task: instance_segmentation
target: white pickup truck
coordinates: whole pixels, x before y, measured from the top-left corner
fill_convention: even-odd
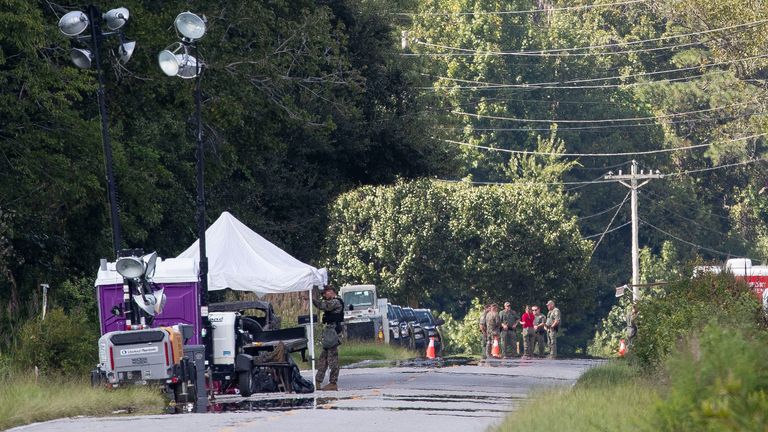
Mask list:
[[[384,338],[384,330],[383,325],[382,312],[379,307],[377,293],[375,285],[348,285],[341,288],[339,292],[345,305],[344,318],[346,330],[346,335],[348,339],[368,340],[375,340],[378,338]]]

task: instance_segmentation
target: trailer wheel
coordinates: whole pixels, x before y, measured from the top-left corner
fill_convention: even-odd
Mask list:
[[[253,374],[253,369],[246,371],[238,373],[238,388],[242,396],[247,397],[254,393],[254,389],[255,385]]]

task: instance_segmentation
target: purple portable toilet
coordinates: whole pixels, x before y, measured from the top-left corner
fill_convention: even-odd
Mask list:
[[[163,327],[184,324],[192,325],[195,330],[194,335],[189,344],[201,344],[200,332],[201,326],[199,297],[198,264],[195,260],[188,258],[172,258],[165,260],[158,258],[153,279],[157,289],[163,288],[167,300],[163,311],[155,317],[151,327]],[[102,261],[95,284],[98,304],[101,334],[119,330],[125,330],[125,317],[112,315],[112,308],[123,303],[123,278],[115,269],[115,263]]]

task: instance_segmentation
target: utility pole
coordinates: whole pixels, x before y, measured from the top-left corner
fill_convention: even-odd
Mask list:
[[[620,170],[617,176],[610,172],[603,178],[607,180],[614,180],[631,189],[631,211],[632,233],[632,280],[633,302],[637,301],[640,297],[639,288],[639,253],[638,236],[639,230],[638,217],[637,190],[648,183],[653,179],[663,178],[659,171],[645,173],[641,170],[638,174],[638,165],[636,160],[631,160],[631,174],[623,174]],[[645,180],[641,183],[638,183],[639,180]]]

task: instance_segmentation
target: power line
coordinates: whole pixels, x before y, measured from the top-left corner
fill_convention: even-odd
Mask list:
[[[744,106],[753,102],[745,102],[722,106],[690,111],[666,114],[662,114],[657,116],[621,118],[611,119],[581,120],[571,119],[530,119],[498,116],[486,115],[461,111],[452,111],[453,114],[459,115],[463,115],[480,119],[485,119],[509,121],[529,123],[556,123],[561,124],[604,123],[610,123],[636,121],[643,121],[656,120],[662,118],[673,118],[693,114],[697,114],[718,111],[739,106]]]
[[[542,13],[583,10],[604,7],[612,7],[640,3],[644,3],[648,0],[629,0],[622,2],[573,6],[557,8],[507,11],[487,11],[465,12],[431,12],[409,13],[402,12],[392,13],[393,15],[410,16],[455,16],[478,15],[516,15]]]
[[[631,224],[631,221],[628,221],[621,225],[620,225],[602,233],[594,234],[589,236],[583,237],[582,238],[586,240],[600,236],[611,233],[627,226]]]
[[[407,57],[461,57],[484,56],[509,56],[532,57],[582,57],[645,53],[683,48],[700,45],[703,43],[696,41],[658,47],[615,51],[587,52],[569,52],[565,51],[559,52],[533,51],[503,52],[466,49],[444,45],[421,42],[416,42],[422,45],[443,49],[459,51],[460,52],[434,53],[404,53],[400,56]],[[590,47],[577,48],[580,49],[585,49]]]
[[[622,54],[680,48],[698,44],[702,42],[693,42],[636,50],[608,51],[589,53],[575,53],[572,51],[589,50],[599,48],[609,48],[629,46],[651,42],[688,37],[693,36],[697,36],[746,27],[755,26],[768,22],[768,18],[744,23],[728,26],[683,34],[663,36],[655,38],[634,41],[576,47],[557,48],[542,50],[514,51],[486,51],[474,49],[470,49],[415,40],[416,44],[432,47],[456,51],[473,55],[521,56],[541,56],[545,57],[562,55],[573,56],[606,55]]]
[[[437,181],[449,183],[464,183],[476,185],[499,186],[534,186],[539,185],[543,186],[558,185],[580,185],[606,183],[612,183],[612,181],[604,180],[582,181],[572,181],[550,182],[517,181],[509,182],[479,181],[463,180],[437,179]]]
[[[606,227],[606,228],[595,245],[590,255],[590,259],[594,253],[604,237],[607,233],[610,227],[626,201],[630,195],[630,191],[625,196],[616,212],[614,214],[610,221]]]
[[[576,218],[579,221],[590,219],[607,213],[613,210],[622,205],[623,205],[624,201],[622,201],[622,203],[617,204],[607,209],[601,211],[597,213],[586,216]]]
[[[768,55],[759,55],[725,61],[694,66],[663,70],[659,71],[637,73],[626,75],[616,75],[608,77],[589,78],[560,81],[543,82],[519,84],[508,84],[474,80],[468,80],[428,74],[422,74],[423,76],[463,83],[478,84],[488,88],[515,88],[537,86],[551,86],[565,84],[572,84],[632,78],[651,76],[663,74],[697,70],[736,63],[736,62],[754,60],[768,57]],[[452,86],[450,89],[456,88]]]
[[[640,219],[640,222],[666,235],[671,238],[701,250],[703,250],[723,256],[728,257],[734,256],[734,254],[732,253],[725,252],[703,246],[690,242],[674,235],[662,229],[657,227],[642,219]]]
[[[703,229],[720,235],[726,238],[730,238],[729,234],[709,227],[694,220],[673,211],[665,206],[660,206],[663,211],[680,219],[684,220],[693,224]],[[656,203],[653,199],[646,195],[644,191],[641,191],[640,196],[645,199],[656,204]]]
[[[605,129],[616,129],[642,127],[649,127],[665,125],[674,125],[713,121],[733,120],[741,118],[754,117],[761,117],[755,114],[743,114],[745,115],[718,117],[697,118],[669,121],[661,121],[645,123],[610,125],[580,126],[581,127],[558,127],[556,131],[601,131]],[[548,127],[538,128],[529,127],[507,128],[472,127],[472,131],[481,132],[518,132],[541,131],[551,131],[552,129]],[[454,127],[441,127],[435,129],[437,130],[465,130],[467,126],[458,126]]]
[[[689,174],[694,173],[704,172],[716,170],[724,168],[747,165],[758,162],[763,162],[768,161],[768,158],[757,158],[735,163],[728,164],[722,165],[718,165],[713,167],[701,169],[689,170],[667,174],[666,176],[680,176]]]
[[[645,189],[644,193],[653,195],[654,196],[661,200],[674,199],[669,196],[663,196],[655,192],[650,189]],[[709,214],[716,217],[726,221],[730,222],[730,218],[726,216],[723,216],[713,212],[710,212]],[[697,210],[699,209],[688,205],[684,205],[677,201],[676,202],[677,205],[680,205],[693,210]]]
[[[443,139],[441,141],[459,145],[493,151],[516,154],[567,157],[621,157],[647,155],[688,150],[699,148],[708,147],[717,144],[723,144],[737,142],[768,135],[768,132],[745,137],[712,143],[694,145],[683,147],[633,152],[611,153],[565,153],[502,149],[463,142]],[[691,170],[667,175],[673,176],[710,170],[709,168],[702,170]],[[724,167],[747,164],[747,162],[742,163],[719,166]]]

